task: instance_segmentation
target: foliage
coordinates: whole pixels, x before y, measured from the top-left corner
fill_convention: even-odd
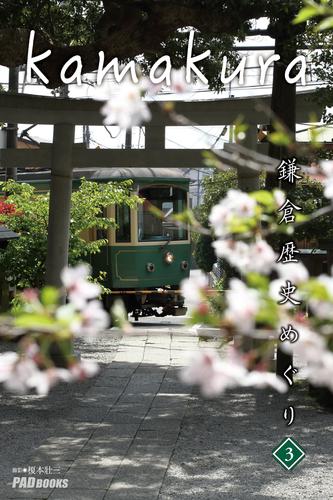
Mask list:
[[[228,190],[237,186],[237,173],[233,170],[227,171],[215,171],[212,175],[204,177],[203,181],[203,197],[202,204],[198,208],[196,214],[198,219],[204,227],[208,227],[208,217],[211,211],[212,207],[216,204],[227,194]],[[213,238],[209,235],[199,234],[197,238],[193,240],[194,246],[193,253],[197,266],[205,272],[210,272],[216,260],[215,252],[212,247]]]
[[[20,234],[20,238],[9,243],[7,249],[0,253],[0,267],[6,278],[16,284],[18,288],[33,287],[40,287],[44,284],[49,208],[49,193],[39,194],[33,186],[13,181],[9,181],[1,184],[2,190],[6,192],[7,198],[4,204],[9,206],[13,204],[16,208],[16,212],[9,214],[1,214],[1,221],[12,230]],[[83,260],[88,260],[90,255],[98,253],[102,247],[107,244],[107,240],[102,238],[87,242],[82,236],[83,232],[91,229],[106,230],[115,226],[115,221],[105,216],[103,211],[112,204],[126,204],[132,207],[139,201],[138,196],[131,197],[130,193],[131,181],[124,181],[120,183],[111,182],[103,184],[81,179],[80,188],[72,194],[69,254],[69,261],[71,265]]]
[[[33,0],[28,2],[25,0],[8,0],[0,4],[0,27],[11,28],[18,28],[39,31],[53,44],[75,45],[91,43],[94,38],[94,29],[103,12],[103,8],[100,1],[92,0],[49,0],[45,1],[41,0]]]
[[[294,25],[295,24],[303,23],[312,19],[319,17],[319,23],[315,27],[315,31],[322,31],[327,30],[333,28],[333,8],[330,0],[321,0],[317,2],[313,0],[304,0],[304,6],[299,12],[294,21]]]
[[[205,272],[210,272],[213,266],[216,261],[216,257],[212,245],[213,240],[211,236],[202,234],[198,236],[194,249],[194,255],[195,261],[198,267]]]
[[[324,196],[324,188],[322,183],[317,180],[305,177],[303,179],[298,181],[295,187],[288,195],[290,200],[302,207],[302,212],[305,214],[310,214],[322,207],[329,205],[329,201]],[[332,239],[333,235],[333,215],[327,215],[318,218],[314,221],[309,221],[306,225],[295,229],[295,238],[298,240],[307,240]]]
[[[208,217],[211,211],[212,207],[225,197],[229,189],[236,188],[237,186],[237,172],[234,170],[221,171],[215,170],[212,175],[204,177],[203,181],[203,199],[198,211],[198,218],[203,225],[206,226],[208,222]]]

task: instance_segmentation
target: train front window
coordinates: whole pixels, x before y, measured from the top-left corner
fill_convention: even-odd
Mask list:
[[[187,229],[178,226],[172,219],[172,216],[183,212],[187,207],[187,194],[185,190],[171,186],[156,186],[154,187],[144,188],[139,191],[139,196],[145,199],[144,203],[138,207],[138,234],[140,242],[151,241],[161,241],[170,240],[174,241],[187,240]],[[157,208],[161,216],[155,213]]]
[[[116,243],[129,243],[131,240],[131,227],[130,212],[130,208],[124,204],[120,206],[116,206],[116,222],[117,226],[116,233]]]

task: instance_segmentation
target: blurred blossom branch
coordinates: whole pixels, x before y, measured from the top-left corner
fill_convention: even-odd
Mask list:
[[[100,286],[88,280],[90,270],[88,265],[82,264],[76,267],[64,269],[61,276],[64,287],[60,290],[50,287],[45,287],[40,291],[33,289],[28,289],[22,292],[16,299],[11,313],[0,317],[0,337],[9,341],[18,340],[17,351],[0,354],[0,381],[10,391],[23,394],[34,390],[40,395],[47,395],[50,389],[59,382],[71,382],[83,380],[94,376],[98,371],[98,365],[91,361],[78,359],[73,350],[73,341],[77,338],[82,338],[86,340],[93,340],[104,330],[109,326],[109,316],[104,310],[99,299],[101,292]],[[63,294],[69,301],[64,305],[60,305],[60,299]]]

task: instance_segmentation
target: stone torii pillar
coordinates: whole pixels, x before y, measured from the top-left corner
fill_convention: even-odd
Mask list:
[[[62,269],[68,265],[68,254],[70,231],[70,218],[72,186],[72,155],[74,140],[75,125],[71,124],[62,123],[54,125],[54,133],[52,150],[51,171],[50,197],[49,214],[48,239],[46,267],[46,284],[60,288],[61,284],[60,275]]]

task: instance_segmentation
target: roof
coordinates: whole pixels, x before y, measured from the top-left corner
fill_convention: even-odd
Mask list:
[[[92,180],[103,179],[145,179],[154,180],[167,179],[177,180],[183,182],[189,182],[190,179],[184,178],[184,173],[179,169],[157,168],[110,168],[106,169],[100,169],[93,172],[94,173],[82,171],[79,176],[85,175],[84,176]],[[78,171],[74,172],[75,177],[77,177]]]
[[[73,170],[73,178],[77,180],[83,177],[89,180],[95,181],[102,180],[124,180],[126,179],[158,181],[169,181],[185,183],[189,183],[190,181],[189,177],[184,177],[184,172],[179,169],[157,168],[109,168],[93,170],[77,169]],[[38,171],[33,171],[19,172],[17,180],[25,182],[44,181],[49,181],[51,174],[50,170]]]
[[[7,240],[15,239],[19,238],[19,234],[16,233],[10,230],[10,229],[3,225],[0,225],[0,241]]]

